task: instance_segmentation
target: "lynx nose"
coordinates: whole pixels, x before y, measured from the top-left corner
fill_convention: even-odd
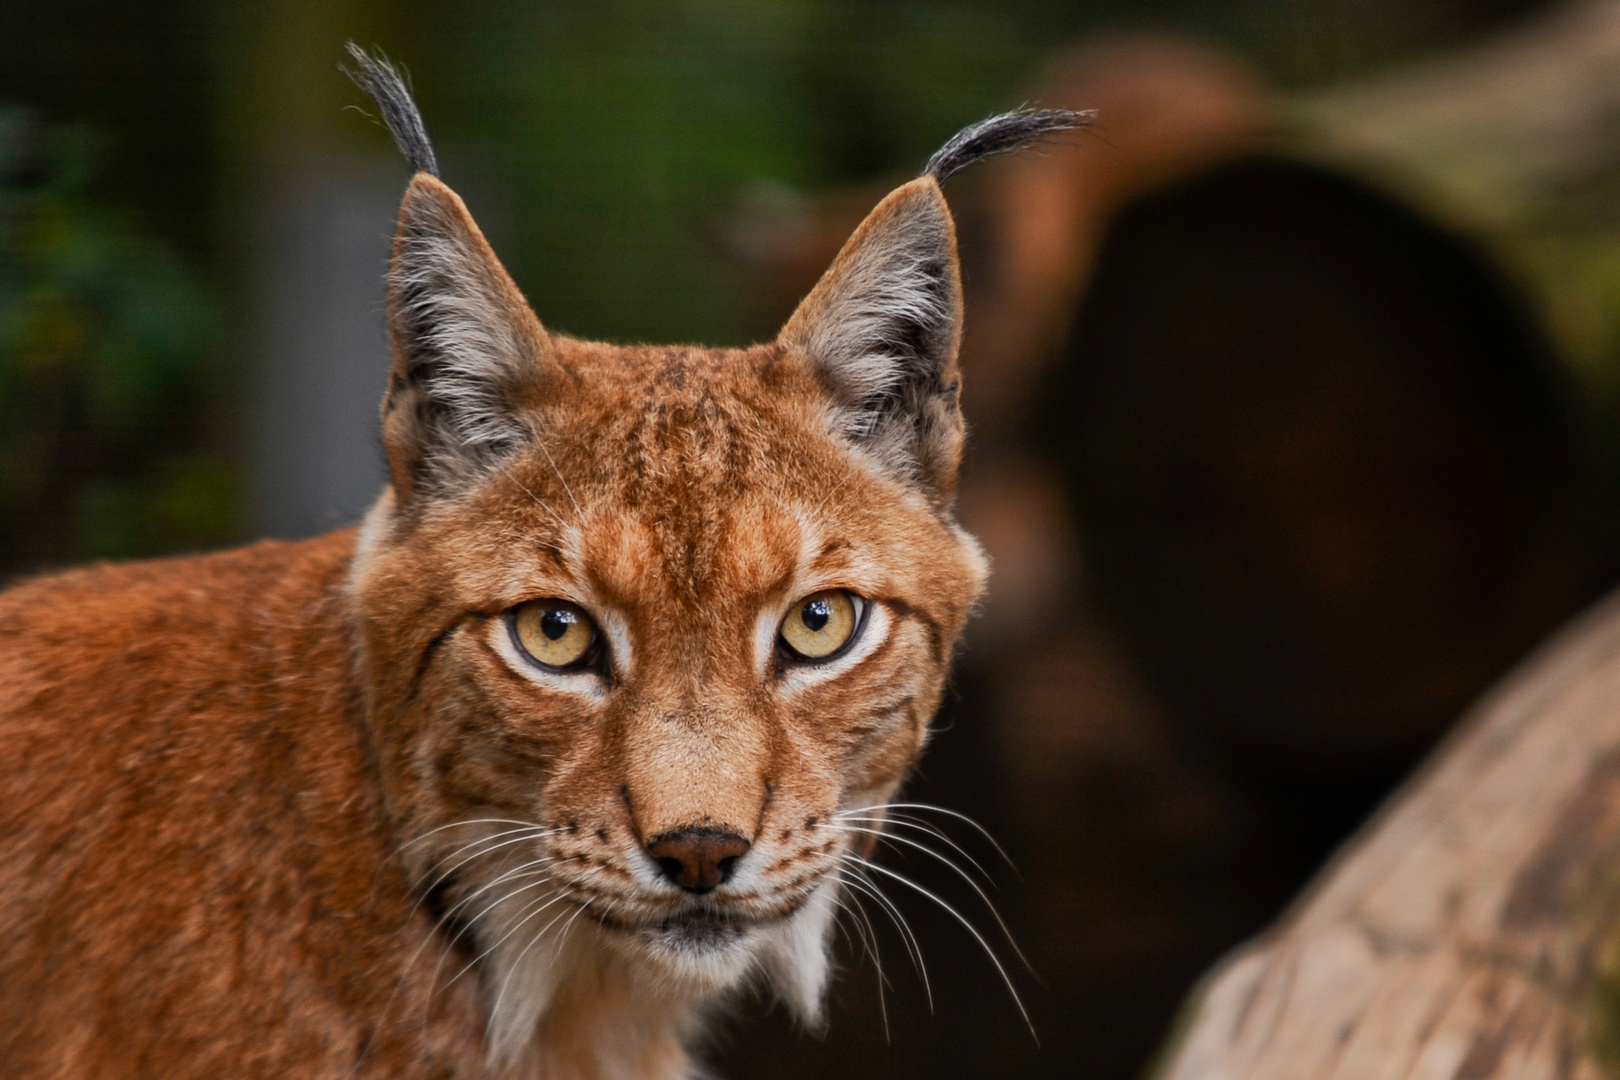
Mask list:
[[[662,835],[648,844],[646,850],[658,864],[665,877],[689,892],[702,894],[730,879],[739,859],[751,849],[751,842],[729,830],[710,828],[686,828]]]

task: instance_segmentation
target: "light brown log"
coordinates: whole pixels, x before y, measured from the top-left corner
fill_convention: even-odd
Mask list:
[[[1225,961],[1195,994],[1155,1076],[1160,1080],[1527,1080],[1613,1076],[1620,1072],[1620,593],[1567,629],[1491,693],[1419,773],[1339,855],[1275,928]]]

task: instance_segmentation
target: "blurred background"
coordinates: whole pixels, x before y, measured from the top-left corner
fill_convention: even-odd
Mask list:
[[[1198,974],[1271,919],[1496,677],[1620,575],[1620,0],[1007,0],[664,0],[660,3],[10,0],[0,7],[0,580],[82,560],[160,555],[272,536],[301,537],[354,521],[384,482],[374,420],[387,362],[380,281],[405,168],[338,68],[345,40],[378,46],[408,66],[443,165],[548,326],[596,338],[740,344],[770,336],[868,208],[963,123],[1024,102],[1099,109],[1093,131],[953,181],[968,276],[967,405],[976,430],[960,511],[991,552],[996,575],[912,795],[974,815],[1005,845],[1017,874],[964,824],[933,817],[983,864],[1026,967],[966,883],[902,847],[889,863],[962,909],[1004,962],[1040,1038],[1033,1039],[990,959],[955,919],[896,881],[888,888],[927,962],[927,986],[883,910],[846,918],[829,1030],[801,1033],[765,998],[751,1003],[705,1050],[720,1075],[742,1077],[1137,1077],[1148,1064]]]

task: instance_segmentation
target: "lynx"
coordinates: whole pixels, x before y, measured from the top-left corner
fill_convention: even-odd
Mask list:
[[[389,62],[355,50],[356,80],[374,99],[414,173],[400,209],[386,291],[394,357],[381,412],[390,483],[358,529],[193,558],[86,568],[20,584],[0,604],[0,1073],[16,1078],[686,1077],[705,1016],[740,987],[761,983],[815,1023],[829,975],[830,928],[843,891],[925,741],[958,636],[986,578],[985,559],[950,510],[964,439],[956,358],[962,315],[954,229],[939,183],[969,161],[1081,123],[1079,114],[1022,110],[968,127],[873,211],[773,342],[749,348],[621,347],[573,339],[544,329],[439,170],[414,102]]]

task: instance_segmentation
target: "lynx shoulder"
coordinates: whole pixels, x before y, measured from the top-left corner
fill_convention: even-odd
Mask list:
[[[956,355],[962,315],[953,227],[938,181],[972,159],[1080,123],[1076,114],[1019,112],[974,125],[874,209],[775,341],[750,348],[610,347],[547,332],[438,171],[418,113],[392,67],[356,51],[358,72],[415,170],[400,212],[387,288],[393,355],[382,411],[391,483],[358,530],[191,559],[86,569],[19,585],[0,603],[0,1060],[11,1077],[682,1077],[699,1019],[734,989],[762,977],[809,1022],[817,1021],[828,973],[828,937],[846,875],[884,811],[924,743],[956,639],[986,577],[982,555],[950,514],[963,437]]]

